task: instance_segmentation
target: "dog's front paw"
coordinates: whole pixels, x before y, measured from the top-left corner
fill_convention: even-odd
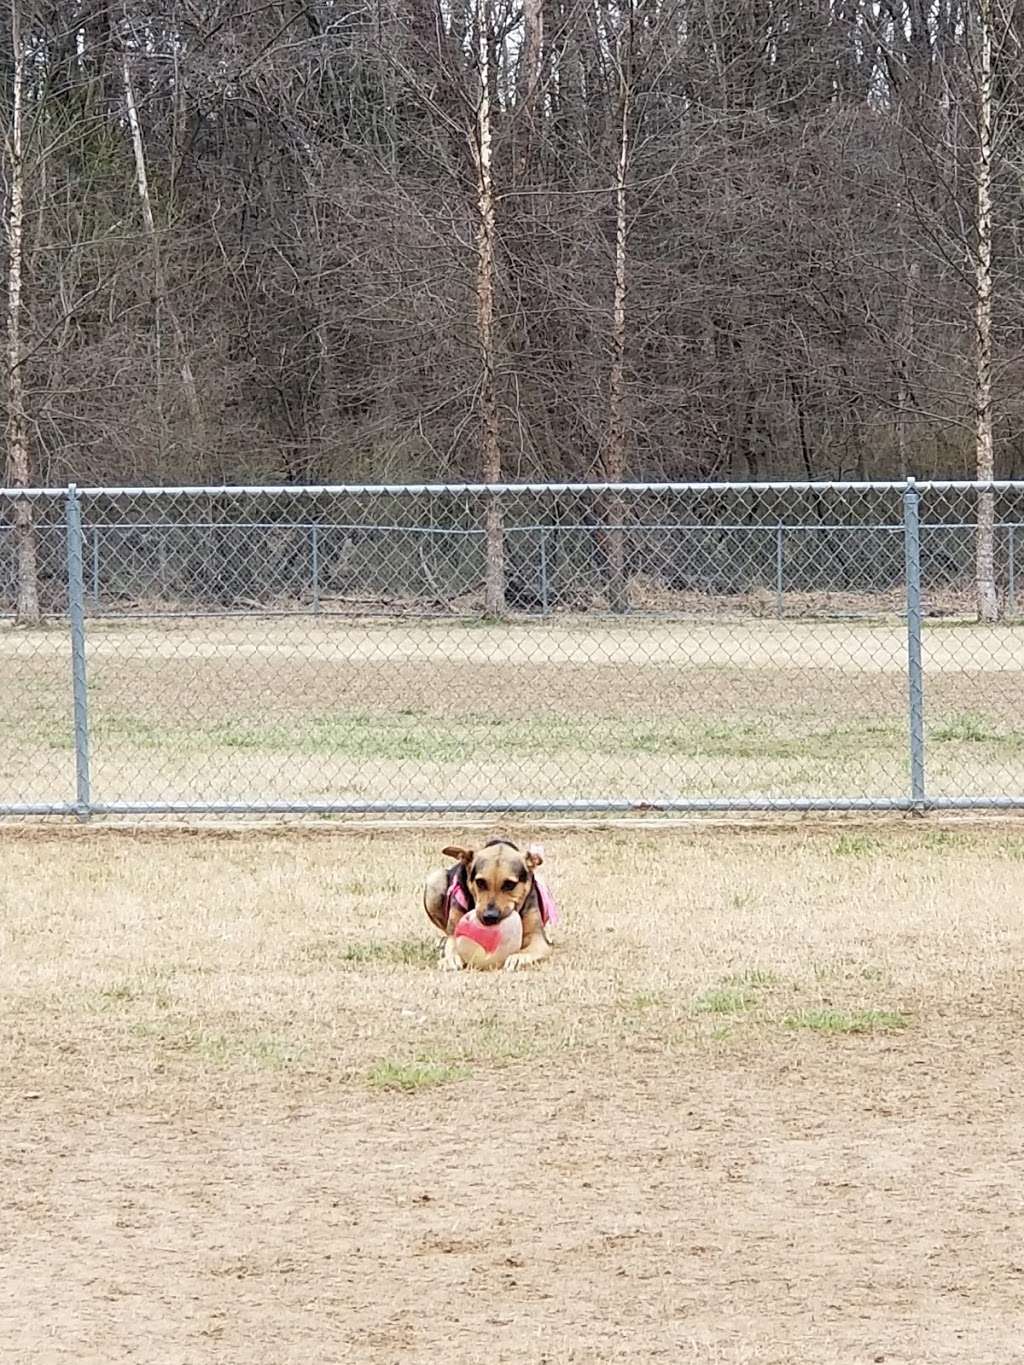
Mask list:
[[[529,965],[531,959],[522,953],[515,953],[510,956],[504,964],[503,971],[516,971],[525,966]]]
[[[465,969],[465,964],[452,949],[450,940],[446,940],[444,946],[439,964],[441,971],[456,972]]]

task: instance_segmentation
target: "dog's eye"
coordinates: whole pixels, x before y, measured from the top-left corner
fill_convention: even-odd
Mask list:
[[[480,890],[486,891],[488,888],[486,879],[482,877],[475,878],[475,886]]]
[[[502,884],[502,888],[503,892],[508,893],[515,891],[518,885],[518,881],[511,879],[506,879]]]

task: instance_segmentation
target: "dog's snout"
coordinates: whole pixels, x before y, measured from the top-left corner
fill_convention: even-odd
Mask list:
[[[487,905],[480,910],[479,915],[481,922],[487,925],[493,925],[498,923],[501,918],[501,913],[498,907],[491,905]]]

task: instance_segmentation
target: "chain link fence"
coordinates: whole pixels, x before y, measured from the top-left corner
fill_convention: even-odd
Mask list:
[[[1024,634],[1016,617],[1024,532],[1024,484],[807,483],[767,485],[97,489],[0,493],[0,814],[113,815],[591,813],[1024,807]],[[979,624],[976,576],[979,519],[989,525],[999,621]],[[43,623],[18,625],[19,599],[30,579]]]

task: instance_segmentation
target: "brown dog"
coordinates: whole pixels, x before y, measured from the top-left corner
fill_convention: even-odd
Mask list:
[[[551,952],[546,926],[554,919],[554,903],[533,875],[544,859],[541,850],[532,845],[522,853],[516,845],[505,839],[492,839],[477,852],[459,847],[445,847],[443,854],[458,860],[447,869],[439,869],[428,877],[424,889],[424,906],[429,919],[445,936],[441,965],[444,970],[461,970],[464,965],[454,951],[454,932],[463,915],[474,909],[481,923],[492,925],[517,912],[521,917],[523,930],[522,948],[505,961],[504,970],[509,971],[541,961]]]

